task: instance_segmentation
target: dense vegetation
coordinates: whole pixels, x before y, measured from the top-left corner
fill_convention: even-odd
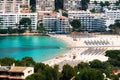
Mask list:
[[[114,32],[120,34],[120,19],[114,21],[116,22],[108,27]]]
[[[75,19],[70,22],[70,23],[73,28],[73,31],[81,31],[82,27],[81,26],[80,20],[79,19]]]
[[[55,10],[58,11],[60,9],[64,10],[63,9],[63,0],[55,0]]]
[[[31,12],[35,12],[36,10],[36,0],[30,0]]]
[[[91,0],[81,0],[81,9],[83,10],[87,10],[88,9],[88,5],[90,1]]]
[[[62,71],[59,71],[59,67],[60,66],[56,65],[53,67],[51,67],[42,63],[37,63],[30,57],[26,57],[21,60],[16,60],[12,58],[1,58],[0,60],[0,64],[3,66],[8,66],[9,64],[9,66],[14,63],[17,65],[15,66],[33,66],[34,68],[35,73],[27,77],[26,80],[71,80],[69,79],[76,80],[103,80],[107,78],[109,78],[113,80],[119,80],[120,74],[116,75],[113,75],[112,71],[115,70],[116,70],[120,69],[120,61],[119,63],[120,57],[120,50],[111,50],[106,52],[106,56],[110,57],[109,58],[108,61],[104,62],[98,61],[100,60],[95,60],[88,63],[86,63],[82,62],[77,65],[78,66],[72,67],[69,65],[68,64],[64,65]]]

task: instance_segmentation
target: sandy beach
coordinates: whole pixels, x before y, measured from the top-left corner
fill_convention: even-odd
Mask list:
[[[105,56],[105,53],[107,50],[120,49],[120,43],[118,43],[120,40],[120,36],[118,35],[51,35],[51,37],[54,37],[63,41],[67,43],[68,45],[69,50],[68,52],[58,56],[54,58],[43,62],[43,63],[47,64],[51,66],[54,66],[56,64],[60,66],[61,67],[65,64],[70,64],[68,65],[74,66],[81,62],[87,62],[97,59],[101,61],[105,61],[108,60],[108,57]]]

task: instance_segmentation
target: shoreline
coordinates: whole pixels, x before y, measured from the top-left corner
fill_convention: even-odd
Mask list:
[[[79,35],[75,36],[71,35],[49,35],[52,37],[56,38],[65,42],[69,45],[68,46],[72,47],[73,48],[69,49],[69,51],[58,56],[49,60],[45,61],[42,62],[51,66],[54,66],[56,64],[60,66],[60,69],[62,69],[61,67],[66,64],[68,64],[72,66],[74,66],[81,62],[87,62],[91,61],[95,59],[97,59],[101,61],[105,61],[108,60],[108,57],[105,56],[105,52],[108,50],[120,49],[120,44],[117,43],[116,40],[120,41],[120,36],[116,35],[95,35],[89,36]],[[90,43],[89,45],[84,42],[87,41]],[[77,48],[73,47],[75,46],[79,48]],[[78,47],[81,46],[80,48]],[[111,47],[106,47],[109,46]],[[119,47],[114,47],[117,46]],[[83,47],[84,46],[86,47]],[[94,47],[91,47],[92,46]]]
[[[20,34],[14,33],[16,34],[0,34],[0,36],[50,36],[46,34],[36,33],[24,33]]]
[[[118,35],[89,35],[91,34],[87,35],[78,35],[62,34],[63,35],[59,34],[52,34],[54,35],[49,34],[51,35],[47,35],[45,36],[49,36],[60,40],[66,43],[68,45],[65,47],[59,49],[62,50],[67,49],[68,51],[64,53],[62,53],[59,55],[53,58],[43,61],[41,62],[47,64],[50,66],[59,65],[61,70],[63,66],[63,65],[68,64],[74,67],[75,66],[81,62],[85,62],[94,61],[92,60],[97,59],[101,61],[105,61],[108,60],[108,57],[105,56],[105,52],[108,50],[111,50],[120,49],[120,43],[116,43],[120,41],[120,36]],[[44,36],[46,35],[41,35],[38,33],[25,33],[23,34],[0,34],[0,36]]]

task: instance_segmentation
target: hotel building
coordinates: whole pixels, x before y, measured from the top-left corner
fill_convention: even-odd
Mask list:
[[[36,0],[36,10],[39,11],[48,11],[56,9],[55,8],[55,0]]]
[[[100,2],[104,2],[102,3],[109,2],[110,3],[109,8],[113,9],[119,7],[119,5],[117,6],[115,5],[116,1],[119,1],[117,0],[94,0],[90,0],[90,2],[88,6],[88,9],[92,10],[90,9],[100,10],[101,9]],[[104,8],[108,8],[106,5]],[[95,1],[98,3],[96,4],[95,5]]]
[[[43,25],[47,31],[51,32],[55,32],[57,28],[56,27],[57,21],[57,17],[56,13],[52,13],[44,15],[42,23],[43,23]]]
[[[94,1],[97,1],[97,3],[103,2],[107,1],[111,3],[114,3],[119,0],[90,0],[90,3],[94,3]]]
[[[57,14],[57,13],[52,12],[52,13],[45,15],[44,14],[43,21],[42,21],[44,28],[45,26],[45,29],[51,33],[51,32],[58,33],[69,33],[71,28],[70,27],[69,21],[68,18]]]
[[[29,3],[30,5],[30,0],[0,0],[0,13],[20,13],[21,11],[26,9],[27,10],[30,8]]]
[[[34,68],[32,67],[25,67],[11,66],[0,66],[0,80],[23,80],[28,76],[34,73]]]
[[[63,16],[59,16],[57,19],[57,29],[56,33],[70,33],[72,28],[69,23],[69,22],[68,18]]]
[[[115,20],[116,19],[120,19],[120,10],[106,10],[105,15],[108,16],[109,19]]]
[[[101,9],[100,2],[106,3],[104,2],[108,1],[110,4],[110,6],[108,7],[112,8],[116,8],[120,6],[120,5],[117,6],[115,5],[116,1],[118,1],[118,0],[90,0],[89,5],[88,3],[88,8],[89,10],[93,9],[100,10]],[[62,6],[64,6],[64,10],[75,10],[73,11],[77,10],[80,10],[81,6],[81,0],[62,0],[64,1],[64,5]],[[98,3],[96,4],[95,5],[95,1]],[[104,7],[107,8],[107,7],[108,6]]]
[[[71,22],[72,20],[76,19],[80,20],[81,26],[82,26],[84,30],[91,31],[98,31],[104,27],[105,25],[105,21],[100,15],[102,14],[96,15],[91,14],[89,11],[68,11],[68,17]]]
[[[68,11],[68,16],[69,20],[74,19],[85,16],[90,16],[91,12],[89,11]]]
[[[1,23],[0,27],[1,25],[0,29],[8,29],[9,27],[12,28],[16,28],[16,24],[19,24],[19,21],[23,18],[30,18],[32,22],[31,23],[31,27],[33,30],[37,29],[37,13],[6,13],[4,14],[0,14]]]

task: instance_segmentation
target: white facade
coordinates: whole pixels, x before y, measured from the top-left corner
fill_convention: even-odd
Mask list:
[[[79,19],[79,17],[88,16],[90,15],[90,11],[68,11],[68,18],[71,19]]]
[[[108,16],[109,19],[114,19],[112,20],[119,19],[120,19],[120,10],[106,10],[105,15]]]
[[[91,31],[100,31],[105,25],[105,20],[101,18],[92,16],[86,16],[82,17],[79,17],[80,22],[82,27],[83,27],[84,30]]]
[[[17,23],[18,25],[20,20],[20,19],[25,18],[30,18],[32,22],[31,21],[31,25],[32,29],[36,29],[37,27],[37,13],[18,13],[20,14],[12,13],[8,13],[10,14],[4,13],[6,14],[0,14],[1,21],[2,23],[0,28],[3,29],[8,29],[8,27],[15,28]]]
[[[0,66],[0,80],[7,80],[5,79],[10,80],[23,80],[28,76],[34,73],[34,68],[32,67],[26,67],[12,66]]]
[[[60,16],[59,18],[58,16],[57,23],[57,29],[56,33],[69,33],[71,28],[70,27],[69,21],[68,18],[64,17],[65,16]]]
[[[56,22],[57,24],[56,20],[57,22],[57,17],[55,16],[45,15],[43,19],[43,23],[42,21],[44,27],[45,27],[46,30],[51,32],[56,31]]]
[[[43,25],[48,32],[62,33],[69,33],[70,31],[70,27],[68,18],[61,16],[56,15],[58,14],[51,14],[47,15],[44,15],[42,23],[43,23]]]
[[[105,20],[99,15],[103,15],[102,14],[98,15],[99,14],[94,15],[92,14],[88,11],[68,11],[68,17],[70,21],[76,19],[80,20],[81,25],[84,29],[85,30],[89,31],[100,30],[103,26],[104,28],[105,22]]]
[[[30,0],[0,0],[0,13],[19,13],[22,7],[22,5],[29,6],[30,2]]]
[[[81,7],[80,2],[82,0],[63,0],[64,2],[63,6],[64,4],[64,10],[80,10],[80,5]]]
[[[99,10],[101,9],[100,2],[106,3],[104,2],[108,1],[110,4],[109,8],[113,9],[111,8],[116,8],[120,6],[120,5],[117,6],[115,5],[116,1],[119,1],[117,0],[90,0],[89,4],[88,5],[88,9],[90,10],[95,8],[97,11],[101,11]],[[64,10],[75,10],[73,11],[77,10],[80,10],[81,6],[81,0],[62,0],[64,1],[64,5],[62,6],[64,6]],[[98,4],[93,3],[96,1],[97,3]],[[106,6],[105,6],[106,8],[108,7]]]
[[[36,0],[36,10],[39,11],[48,11],[56,9],[55,8],[55,0]]]
[[[90,3],[94,3],[94,1],[97,1],[98,3],[107,1],[111,3],[114,3],[119,0],[90,0]]]

